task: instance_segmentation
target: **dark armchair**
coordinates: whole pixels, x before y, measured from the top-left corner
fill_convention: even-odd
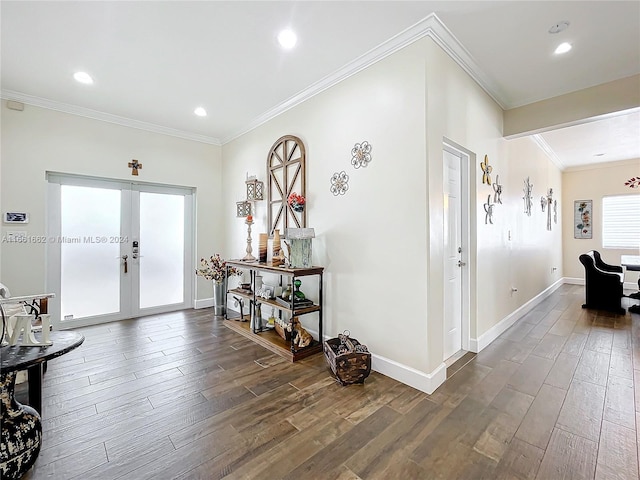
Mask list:
[[[579,259],[585,269],[585,282],[586,302],[581,307],[586,308],[605,310],[624,315],[625,311],[621,306],[621,300],[623,296],[623,267],[606,264],[601,258],[599,252],[593,250],[584,254],[580,255]]]

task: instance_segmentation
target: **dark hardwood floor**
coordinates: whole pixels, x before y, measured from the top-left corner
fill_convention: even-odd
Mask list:
[[[43,447],[35,466],[24,478],[83,479],[342,479],[637,479],[640,411],[640,315],[619,316],[581,309],[583,287],[564,285],[473,359],[468,357],[446,383],[429,396],[373,371],[364,386],[342,387],[333,380],[321,354],[293,365],[221,325],[222,319],[213,317],[210,309],[166,314],[80,329],[87,339],[80,348],[49,363],[43,390]]]

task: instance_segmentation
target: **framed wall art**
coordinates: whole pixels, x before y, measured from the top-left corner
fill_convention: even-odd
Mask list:
[[[578,200],[574,202],[574,239],[592,239],[592,220],[593,216],[592,207],[592,200]]]

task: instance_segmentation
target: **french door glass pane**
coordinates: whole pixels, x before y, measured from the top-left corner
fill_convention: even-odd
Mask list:
[[[61,185],[61,236],[58,240],[61,244],[61,320],[70,315],[73,319],[120,312],[120,244],[113,240],[120,238],[121,194],[120,190],[66,185]]]
[[[184,196],[144,192],[140,192],[140,308],[147,308],[184,302]]]

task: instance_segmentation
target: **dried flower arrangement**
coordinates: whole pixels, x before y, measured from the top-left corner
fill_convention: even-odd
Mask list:
[[[200,267],[196,271],[196,275],[201,276],[208,280],[213,280],[215,284],[220,284],[224,282],[227,272],[226,261],[222,260],[220,254],[215,254],[208,260],[204,258],[201,258],[200,263]],[[230,275],[240,275],[243,273],[234,267],[229,267],[228,271]]]

